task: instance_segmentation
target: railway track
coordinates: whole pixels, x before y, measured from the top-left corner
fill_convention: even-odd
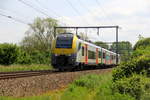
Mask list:
[[[69,71],[65,71],[61,72],[57,70],[41,70],[39,71],[23,71],[9,72],[0,72],[0,80],[8,79],[17,78],[27,77],[36,76],[45,75],[55,73],[55,74],[58,73],[62,73],[67,72]],[[74,71],[72,72],[81,72],[89,70],[95,70],[93,69],[88,69],[86,70],[80,70],[76,71],[78,70]],[[111,69],[112,68],[107,68],[107,69]],[[105,69],[101,69],[101,70],[105,70]]]
[[[0,72],[0,80],[6,79],[17,78],[26,77],[37,76],[49,74],[56,72],[55,70],[42,70],[38,71],[24,71],[10,72]]]

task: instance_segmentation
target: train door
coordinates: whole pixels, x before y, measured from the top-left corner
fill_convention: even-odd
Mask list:
[[[111,52],[110,54],[110,63],[112,66],[112,62],[113,58]]]
[[[85,44],[85,64],[88,64],[88,46],[89,45]]]
[[[103,64],[106,64],[106,51],[103,50]]]
[[[99,62],[99,51],[97,47],[96,49],[96,64],[100,63]]]
[[[82,63],[82,56],[85,56],[83,55],[82,54],[82,47],[83,47],[80,42],[77,42],[77,49],[76,58],[76,62],[80,63],[81,61]]]
[[[109,65],[110,63],[110,54],[107,50],[106,57],[106,64]]]
[[[85,63],[85,46],[84,43],[81,47],[81,58],[80,62],[83,63]]]
[[[106,58],[105,56],[106,62],[105,64],[108,64],[109,60],[109,55],[107,51],[106,54]]]
[[[101,47],[101,64],[103,64],[103,49]]]
[[[102,62],[102,49],[99,49],[98,52],[98,64],[101,64]]]

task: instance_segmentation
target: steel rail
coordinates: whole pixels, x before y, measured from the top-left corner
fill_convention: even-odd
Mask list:
[[[103,70],[107,69],[111,69],[111,67],[107,67],[109,68],[101,68],[87,69],[81,70],[69,71],[65,71],[51,70],[46,70],[32,71],[22,71],[8,72],[0,72],[0,80],[10,79],[19,78],[29,77],[36,76],[46,75],[51,74],[55,74],[69,72],[81,72],[91,70],[99,70],[97,69],[101,70],[99,69]]]
[[[38,71],[24,71],[10,72],[0,72],[0,80],[6,79],[19,78],[25,77],[38,76],[47,74],[51,74],[57,71],[55,70],[42,70]]]

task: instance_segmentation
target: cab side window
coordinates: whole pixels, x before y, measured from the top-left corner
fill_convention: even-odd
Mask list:
[[[84,47],[82,45],[82,56],[84,56]]]
[[[78,48],[78,52],[81,48],[81,43],[79,43]]]
[[[106,53],[104,51],[103,53],[103,57],[105,60],[106,56]]]

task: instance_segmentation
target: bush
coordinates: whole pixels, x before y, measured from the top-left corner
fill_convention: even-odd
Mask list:
[[[51,59],[50,55],[51,56],[50,52],[46,52],[36,51],[32,51],[34,52],[30,53],[30,56],[32,60],[33,65],[34,64],[50,64],[50,57]]]
[[[88,75],[84,76],[77,80],[75,80],[63,94],[61,100],[135,100],[134,98],[130,96],[125,94],[121,94],[117,92],[115,93],[112,92],[112,85],[111,74],[107,74],[109,75]]]
[[[98,87],[98,90],[94,98],[94,100],[136,100],[134,98],[126,94],[121,94],[117,91],[114,92],[112,86],[112,80],[107,80],[107,82],[102,84]]]
[[[134,49],[135,50],[148,47],[149,45],[150,47],[150,38],[145,38],[141,40],[140,40],[135,44]]]
[[[129,61],[125,63],[125,62],[120,64],[118,67],[113,70],[113,81],[119,80],[120,79],[124,77],[128,77],[132,76],[133,73],[141,74],[145,74],[146,71],[147,75],[149,73],[150,65],[150,55],[142,55],[144,56],[140,56],[136,58],[132,59]]]
[[[148,93],[150,89],[150,79],[143,76],[135,75],[131,76],[133,77],[127,78],[122,78],[121,80],[117,80],[113,85],[113,90],[114,92],[118,92],[122,94],[126,94],[136,98],[138,100],[140,100],[144,94]]]
[[[88,89],[96,89],[94,88],[100,85],[99,81],[101,80],[101,77],[100,77],[96,75],[88,75],[85,77],[83,77],[78,80],[75,80],[73,84],[73,85],[81,87],[86,87]]]
[[[113,95],[110,93],[102,94],[100,90],[99,92],[95,98],[94,100],[134,100],[136,99],[130,96],[125,94],[115,93]],[[108,90],[107,89],[107,91],[108,91]]]
[[[5,44],[0,44],[0,64],[7,65],[9,65],[15,63],[17,61],[19,53],[19,49],[16,45],[12,44],[11,44],[3,43]]]
[[[79,79],[74,81],[64,93],[62,96],[61,100],[92,100],[91,96],[95,96],[91,94],[93,93],[92,92],[96,91],[96,90],[99,86],[101,83],[101,81],[104,81],[102,77],[97,75],[93,75],[95,74],[91,75],[88,75],[84,76]]]
[[[17,62],[15,63],[20,64],[31,64],[32,62],[31,56],[26,52],[21,49],[20,48],[19,53],[18,57],[19,55]]]
[[[67,91],[65,91],[63,95],[62,95],[60,100],[90,100],[88,96],[89,92],[87,89],[88,88],[83,87],[79,87],[72,85],[71,85]]]
[[[135,51],[133,53],[131,58],[135,58],[143,55],[150,55],[150,46],[147,47],[138,49]]]

